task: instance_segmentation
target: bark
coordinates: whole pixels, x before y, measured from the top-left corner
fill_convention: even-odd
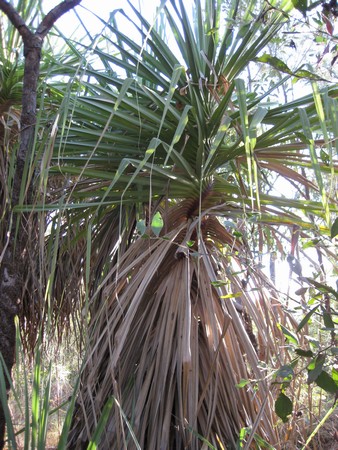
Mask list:
[[[24,167],[31,157],[35,132],[37,101],[37,90],[42,46],[45,37],[58,18],[76,6],[80,4],[81,0],[65,0],[52,9],[43,19],[35,32],[30,30],[16,10],[8,1],[0,0],[0,10],[4,12],[21,35],[24,46],[25,67],[24,72],[22,102],[20,144],[18,152],[10,202],[6,215],[6,219],[2,222],[7,225],[7,241],[0,268],[0,350],[5,364],[10,374],[15,360],[15,328],[14,319],[20,312],[21,295],[23,290],[23,260],[25,251],[26,233],[26,223],[27,217],[23,214],[19,217],[13,211],[20,201],[21,184],[24,177]],[[4,448],[5,420],[2,405],[0,402],[0,449]],[[26,193],[24,201],[29,203],[31,198],[32,185],[24,187]],[[9,379],[6,384],[9,390]]]

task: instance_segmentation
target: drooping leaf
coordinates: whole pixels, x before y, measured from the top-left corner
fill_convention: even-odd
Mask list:
[[[284,61],[275,56],[266,53],[261,56],[255,59],[255,61],[267,64],[279,71],[298,78],[303,78],[312,80],[323,81],[327,81],[318,75],[308,70],[304,69],[299,69],[293,72]]]
[[[323,81],[328,81],[318,75],[308,70],[302,69],[298,69],[300,70],[296,70],[293,75],[298,78],[303,78],[312,80]]]
[[[320,343],[318,339],[316,339],[313,337],[309,335],[306,336],[306,337],[310,345],[315,349],[319,349],[320,345]]]
[[[307,10],[308,7],[307,0],[292,0],[292,3],[294,7],[304,15],[305,18]]]
[[[329,165],[330,161],[330,157],[322,148],[320,151],[320,157],[323,163],[327,165]]]
[[[300,356],[305,357],[313,357],[313,352],[310,350],[304,350],[300,348],[299,348],[295,350],[295,353]]]
[[[312,248],[316,246],[320,241],[320,239],[316,238],[312,239],[310,239],[303,243],[302,246],[303,249]]]
[[[279,71],[292,75],[293,73],[286,63],[285,63],[280,59],[274,56],[273,56],[266,53],[256,59],[257,62],[260,62],[268,64]]]
[[[316,384],[325,391],[329,393],[336,394],[338,391],[338,384],[324,369],[318,376],[315,381]]]
[[[337,217],[334,222],[331,228],[331,239],[332,239],[336,236],[338,235],[338,217]]]
[[[320,374],[323,370],[323,366],[326,358],[325,354],[319,354],[316,358],[311,361],[307,368],[308,368],[308,378],[307,380],[308,384],[309,384],[316,380]]]
[[[322,18],[323,20],[326,26],[326,27],[328,34],[332,36],[334,29],[334,27],[332,21],[324,14],[323,13]]]
[[[316,311],[319,308],[320,304],[318,304],[310,310],[304,317],[299,324],[297,328],[297,332],[299,332],[309,321],[312,316]]]
[[[275,413],[279,416],[285,424],[288,420],[288,416],[292,414],[293,406],[293,404],[289,397],[288,397],[282,392],[281,391],[275,403]]]
[[[155,235],[158,237],[163,227],[163,219],[160,213],[158,212],[156,212],[152,220],[151,224],[151,228]]]
[[[308,282],[311,286],[312,285],[317,288],[320,292],[325,293],[329,293],[333,295],[338,299],[338,292],[336,291],[331,287],[325,284],[319,282],[313,279],[308,277],[304,277],[303,280]]]
[[[332,315],[328,312],[327,311],[323,311],[323,319],[325,327],[330,330],[334,330],[335,326],[335,325],[332,319]]]
[[[288,342],[295,344],[298,344],[298,340],[296,336],[290,331],[282,325],[280,324],[279,326],[284,335]]]
[[[338,370],[333,367],[332,370],[332,378],[337,385],[338,383]]]
[[[146,226],[145,221],[144,219],[141,219],[137,221],[136,226],[136,227],[138,231],[141,235],[141,236],[144,235],[144,234],[146,230]]]
[[[299,295],[300,296],[304,295],[307,291],[308,288],[304,287],[301,288],[295,291],[295,295]]]
[[[292,369],[291,365],[284,365],[276,371],[275,376],[283,379],[292,378],[294,374],[293,367]]]

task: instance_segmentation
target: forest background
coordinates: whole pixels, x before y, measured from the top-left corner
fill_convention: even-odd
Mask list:
[[[335,33],[336,2],[253,2],[247,1],[161,2],[154,19],[144,6],[131,2],[103,17],[90,18],[87,13],[81,20],[81,1],[55,2],[53,12],[44,16],[46,2],[33,1],[1,2],[1,139],[0,182],[1,218],[0,323],[2,423],[6,423],[8,448],[65,448],[159,448],[332,448],[337,438],[335,429],[338,375],[336,363],[337,291],[336,278],[338,106],[336,80],[337,41]]]

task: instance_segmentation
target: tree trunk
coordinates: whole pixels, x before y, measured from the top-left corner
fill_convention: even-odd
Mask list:
[[[0,268],[0,350],[5,364],[10,374],[15,360],[15,326],[14,319],[20,312],[21,295],[23,290],[23,262],[26,246],[26,222],[29,218],[24,214],[16,215],[13,209],[23,201],[30,203],[32,195],[32,184],[30,183],[24,188],[25,198],[20,199],[20,195],[24,173],[25,166],[30,160],[33,149],[36,119],[37,89],[42,46],[45,37],[57,19],[80,3],[82,0],[65,0],[50,11],[42,20],[35,33],[28,28],[23,20],[10,3],[4,0],[0,0],[0,8],[8,17],[23,38],[25,63],[23,86],[21,121],[20,144],[16,162],[16,167],[11,194],[10,203],[3,222],[4,226],[7,227],[7,240]],[[0,405],[0,449],[4,448],[5,420],[2,405]],[[6,386],[9,390],[9,382],[7,378]]]

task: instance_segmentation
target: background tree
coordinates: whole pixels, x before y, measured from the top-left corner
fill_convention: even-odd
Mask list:
[[[15,351],[15,333],[14,316],[19,314],[24,286],[24,280],[25,264],[27,264],[27,231],[29,224],[27,216],[19,216],[14,213],[14,208],[27,201],[31,204],[32,196],[32,173],[29,175],[29,167],[34,157],[34,148],[36,119],[37,91],[42,47],[44,39],[57,19],[75,6],[79,4],[81,0],[72,0],[62,2],[50,11],[42,20],[35,31],[31,30],[19,12],[23,12],[29,17],[34,6],[31,2],[28,7],[20,2],[19,6],[23,11],[18,10],[10,3],[3,0],[0,4],[0,9],[6,15],[22,38],[24,62],[22,78],[22,99],[20,115],[20,144],[15,159],[15,167],[10,190],[3,192],[3,203],[6,209],[1,222],[2,227],[1,236],[6,239],[3,242],[0,272],[0,349],[5,365],[10,373],[14,363]],[[4,92],[6,84],[11,81],[11,74],[10,69],[12,64],[12,77],[20,78],[20,73],[9,59],[2,61],[2,91]],[[12,89],[2,105],[3,112],[7,112],[11,105],[18,102],[18,90],[14,93]],[[0,448],[4,445],[5,420],[2,407],[0,410]],[[2,190],[8,184],[3,179]],[[8,44],[13,45],[12,39]],[[6,386],[9,387],[9,379]],[[3,50],[1,55],[5,56]]]

